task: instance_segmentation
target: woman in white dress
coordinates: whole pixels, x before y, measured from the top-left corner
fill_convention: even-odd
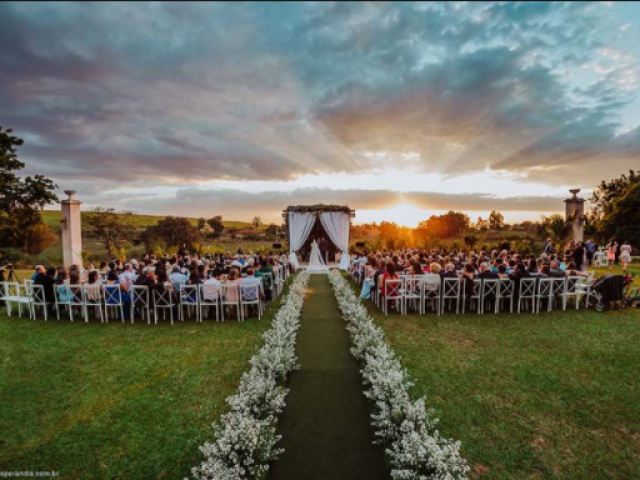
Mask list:
[[[312,247],[310,255],[309,264],[307,270],[311,272],[328,272],[328,269],[320,252],[319,246],[315,240],[312,241]]]
[[[626,270],[628,262],[629,263],[631,263],[631,246],[630,246],[628,241],[625,241],[621,247],[620,248],[620,261],[623,265],[623,270]]]

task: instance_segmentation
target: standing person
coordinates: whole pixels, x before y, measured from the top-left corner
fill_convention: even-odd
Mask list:
[[[627,266],[631,261],[631,253],[632,249],[628,241],[624,241],[620,249],[620,261],[623,265],[623,270],[627,270]]]
[[[586,250],[586,257],[587,261],[586,263],[587,267],[592,265],[596,249],[596,246],[592,239],[588,239],[585,246]]]
[[[608,255],[609,269],[611,270],[615,263],[616,258],[616,254],[618,247],[617,242],[616,242],[612,240],[607,247],[608,248],[607,257]]]
[[[325,263],[327,263],[328,258],[327,257],[328,245],[326,240],[323,236],[318,243],[321,255]]]
[[[583,246],[582,242],[577,242],[576,246],[573,252],[573,260],[575,264],[578,271],[584,271],[584,266],[585,250]]]

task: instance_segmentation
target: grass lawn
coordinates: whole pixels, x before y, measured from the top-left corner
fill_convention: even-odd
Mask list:
[[[257,320],[195,323],[191,321],[172,327],[168,324],[153,326],[112,322],[108,324],[61,321],[31,321],[27,318],[0,316],[0,470],[58,470],[62,479],[182,479],[200,460],[199,445],[212,438],[211,424],[227,409],[223,399],[235,392],[240,376],[248,367],[248,360],[262,343],[261,333],[267,329],[277,308],[275,304],[270,306],[262,321]]]
[[[472,468],[472,478],[525,480],[533,479],[599,480],[640,478],[640,310],[620,310],[599,314],[590,310],[515,315],[503,314],[468,315],[384,316],[374,308],[370,310],[415,382],[412,392],[415,397],[426,395],[428,405],[436,409],[443,435],[462,441],[462,449]]]

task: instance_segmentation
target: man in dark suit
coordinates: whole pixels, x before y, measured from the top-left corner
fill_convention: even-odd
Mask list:
[[[484,262],[480,264],[479,268],[480,272],[477,276],[477,278],[484,279],[498,279],[500,278],[497,272],[492,272],[488,264]]]
[[[321,256],[324,262],[327,263],[327,256],[328,246],[327,242],[323,236],[319,241],[318,244]]]
[[[45,301],[47,304],[47,310],[52,314],[54,310],[55,300],[55,295],[54,291],[55,279],[54,279],[56,272],[55,268],[50,268],[45,272],[40,270],[36,276],[35,276],[33,281],[34,285],[38,285],[43,286]]]
[[[442,278],[458,278],[459,276],[456,272],[456,268],[455,264],[451,263],[445,264],[445,268],[446,269],[442,270],[440,274]]]

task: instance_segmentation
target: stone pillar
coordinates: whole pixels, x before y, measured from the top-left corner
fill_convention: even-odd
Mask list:
[[[76,265],[82,268],[82,259],[81,255],[82,247],[80,206],[81,202],[71,198],[77,193],[74,191],[65,191],[69,198],[61,201],[61,221],[60,219],[63,251],[63,262],[66,268],[72,265]]]
[[[570,198],[565,200],[566,209],[565,210],[565,217],[567,221],[571,221],[573,229],[572,239],[575,241],[584,241],[584,227],[585,221],[584,208],[585,200],[577,197],[577,195],[580,191],[580,189],[574,189],[569,191],[574,195]]]

